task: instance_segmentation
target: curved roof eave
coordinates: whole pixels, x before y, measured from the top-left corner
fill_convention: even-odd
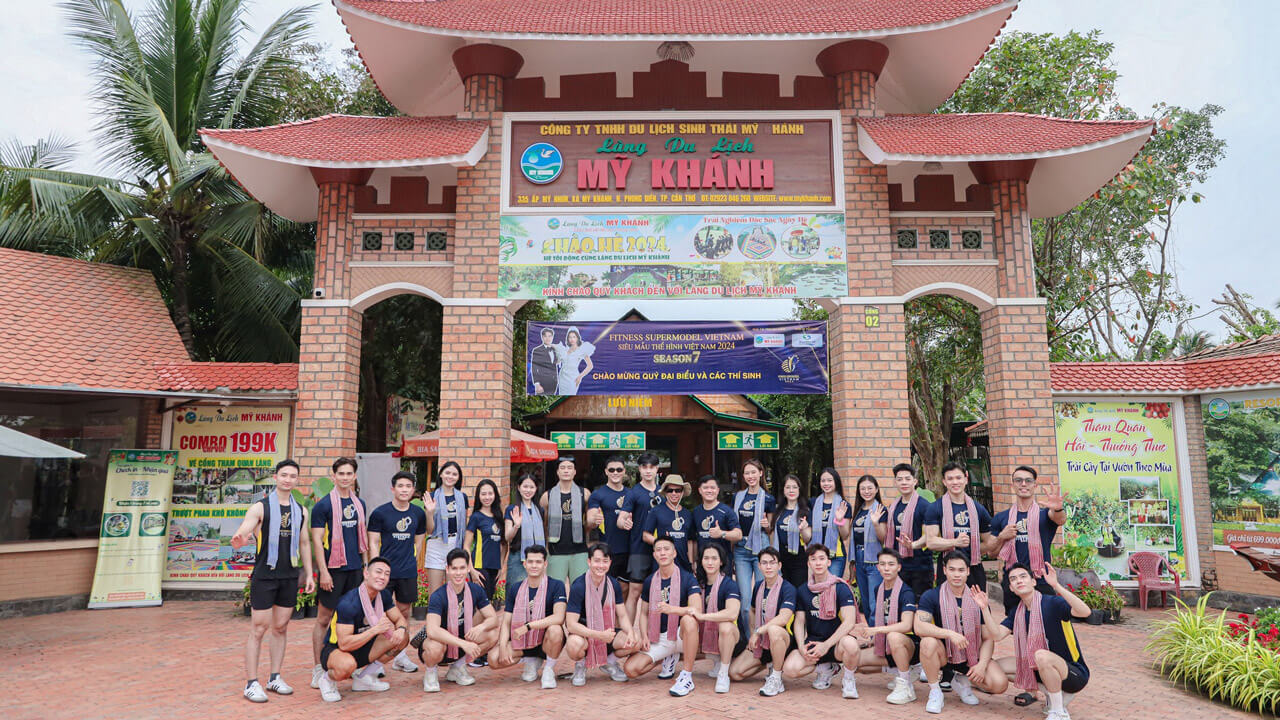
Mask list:
[[[474,166],[488,150],[489,132],[486,128],[479,140],[466,154],[367,162],[353,161],[329,161],[311,158],[301,158],[244,147],[223,139],[203,137],[205,144],[219,162],[250,195],[279,215],[295,222],[314,222],[318,216],[318,187],[311,172],[311,168],[340,169],[411,168],[433,165]]]
[[[654,35],[648,34],[609,34],[587,35],[552,33],[482,32],[430,27],[388,18],[352,6],[342,0],[332,0],[364,66],[382,93],[401,111],[411,115],[454,114],[462,108],[461,82],[453,68],[452,53],[464,45],[480,42],[630,43],[681,40],[722,44],[748,41],[789,42],[820,46],[804,50],[805,57],[792,59],[792,74],[818,75],[815,58],[824,43],[855,39],[880,40],[891,47],[891,54],[880,80],[882,102],[890,112],[929,112],[947,98],[971,71],[992,44],[1019,2],[1011,0],[947,21],[903,27],[841,32],[734,34],[717,35],[699,34]],[[647,65],[631,63],[614,68],[588,67],[577,72],[603,71],[628,72],[647,69]],[[524,75],[540,75],[526,63]],[[939,42],[921,43],[924,36],[939,38]],[[954,73],[941,71],[939,67],[955,67]]]
[[[907,162],[967,163],[971,162],[1036,160],[1036,165],[1028,185],[1028,211],[1032,217],[1053,217],[1067,212],[1114,178],[1137,154],[1153,135],[1154,123],[1101,141],[1071,147],[1047,149],[1035,152],[964,154],[893,153],[884,152],[862,126],[858,127],[859,149],[872,163],[886,165]]]

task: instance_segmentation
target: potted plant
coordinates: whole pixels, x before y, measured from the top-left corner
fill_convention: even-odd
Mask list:
[[[296,620],[308,617],[315,617],[316,593],[299,592],[295,602],[295,610],[292,617]]]
[[[430,595],[427,577],[427,572],[425,568],[418,569],[417,584],[417,588],[418,594],[412,608],[412,618],[417,621],[422,621],[426,619],[427,611]]]
[[[247,577],[245,583],[242,589],[242,598],[240,602],[244,616],[247,617],[251,616],[251,604],[250,600],[251,590],[251,582]]]
[[[1068,586],[1078,586],[1085,579],[1095,586],[1099,585],[1100,581],[1096,572],[1097,550],[1091,543],[1081,537],[1072,542],[1068,542],[1062,545],[1053,547],[1051,554],[1052,564],[1057,571],[1061,582]]]
[[[1123,595],[1115,588],[1111,582],[1108,581],[1103,583],[1101,590],[1102,597],[1106,605],[1105,609],[1107,613],[1105,621],[1111,623],[1118,622],[1121,614],[1121,610],[1125,604]]]
[[[1086,579],[1082,579],[1079,585],[1068,584],[1067,588],[1083,601],[1093,611],[1086,619],[1090,625],[1099,625],[1104,622],[1106,614],[1109,610],[1109,601],[1099,585],[1092,584]]]

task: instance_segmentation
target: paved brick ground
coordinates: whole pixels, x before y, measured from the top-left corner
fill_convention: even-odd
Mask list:
[[[0,695],[0,717],[10,720],[69,718],[286,718],[341,717],[386,719],[425,714],[448,717],[505,718],[724,718],[728,717],[813,718],[815,713],[874,713],[878,719],[925,718],[923,685],[916,686],[921,700],[900,708],[882,702],[887,694],[880,675],[860,676],[861,700],[842,701],[837,684],[823,693],[795,681],[784,695],[769,699],[757,696],[758,680],[735,685],[729,695],[714,695],[713,682],[699,674],[695,693],[681,700],[666,695],[667,682],[652,676],[620,685],[594,673],[584,688],[574,688],[566,681],[554,692],[521,683],[514,670],[499,674],[474,669],[479,683],[466,689],[442,681],[443,693],[429,696],[421,693],[420,674],[391,673],[392,690],[384,694],[348,693],[336,707],[323,703],[309,686],[309,620],[292,623],[285,676],[298,692],[257,707],[240,698],[242,649],[249,622],[223,602],[171,602],[160,608],[70,612],[0,621],[0,665],[10,683]],[[1143,650],[1151,624],[1161,613],[1130,610],[1120,626],[1078,626],[1083,650],[1093,674],[1088,690],[1071,706],[1073,717],[1088,720],[1167,720],[1171,718],[1252,718],[1169,684],[1149,667],[1149,657]],[[1039,708],[1015,708],[1009,696],[994,698],[980,694],[982,704],[971,709],[949,695],[944,717],[1040,720]],[[696,670],[705,671],[708,662],[700,660]]]

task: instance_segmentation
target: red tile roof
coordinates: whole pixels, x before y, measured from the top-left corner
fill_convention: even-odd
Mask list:
[[[1121,391],[1187,393],[1203,390],[1252,387],[1264,385],[1280,384],[1280,353],[1266,353],[1256,355],[1181,361],[1074,363],[1055,363],[1051,365],[1051,384],[1054,392],[1110,392]]]
[[[340,163],[370,163],[438,158],[465,155],[474,148],[488,128],[488,122],[447,117],[374,117],[339,115],[326,115],[305,121],[260,128],[219,130],[203,129],[200,134],[207,140],[220,141],[251,151],[306,160]]]
[[[155,361],[185,362],[189,359],[153,279],[147,271],[16,250],[0,249],[0,342],[0,384],[59,386],[69,384],[90,388],[149,390],[156,386]]]
[[[290,363],[183,362],[179,363],[156,363],[155,368],[159,389],[182,391],[297,391],[298,365]]]
[[[1271,334],[1238,342],[1219,345],[1195,352],[1186,356],[1187,360],[1212,357],[1216,358],[1267,353],[1280,353],[1280,334]]]
[[[842,34],[913,27],[950,22],[1008,4],[1008,0],[810,0],[801,3],[790,0],[524,0],[515,3],[510,0],[341,0],[339,5],[407,24],[440,29],[479,33],[598,35],[755,35],[778,34]]]
[[[1019,113],[979,113],[967,114],[890,115],[857,120],[859,124],[884,153],[891,155],[961,156],[1026,154],[1050,152],[1095,144],[1154,127],[1153,120],[1115,121],[1093,121],[1071,120]]]

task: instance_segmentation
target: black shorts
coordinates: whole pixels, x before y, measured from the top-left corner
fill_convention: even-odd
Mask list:
[[[363,579],[363,570],[358,569],[354,570],[329,570],[333,585],[332,590],[327,591],[317,587],[317,600],[319,604],[330,610],[334,610],[339,600],[342,596],[362,583]]]
[[[827,663],[840,664],[835,655],[835,649],[836,645],[832,645],[817,662],[817,664]],[[812,637],[808,637],[805,642],[823,642],[827,639],[818,640]],[[791,645],[797,649],[800,649],[793,635]]]
[[[934,586],[934,574],[932,565],[921,568],[905,568],[900,572],[900,576],[904,583],[911,588],[913,593],[918,599],[925,592]]]
[[[355,659],[357,668],[367,667],[371,662],[370,654],[375,640],[370,641],[356,650],[349,653]],[[333,652],[339,650],[336,646],[326,643],[321,651],[320,660],[320,664],[325,670],[329,670],[328,659]]]
[[[1087,668],[1079,663],[1067,661],[1068,673],[1062,684],[1062,691],[1066,693],[1078,693],[1084,689],[1089,680],[1089,672]],[[1040,676],[1037,670],[1035,674],[1037,682],[1041,682]]]
[[[608,575],[623,583],[631,582],[630,578],[629,569],[630,556],[629,553],[611,553],[611,564]]]
[[[777,662],[774,662],[771,650],[767,642],[767,636],[761,638],[764,645],[760,659],[761,663],[766,665],[771,664],[775,665],[775,670],[781,670],[782,662],[785,662],[785,658]],[[794,635],[789,634],[789,640],[786,655],[797,649],[797,645]]]
[[[386,589],[391,591],[395,602],[405,604],[412,605],[418,600],[418,587],[416,578],[393,578],[389,580]]]
[[[296,577],[276,578],[251,577],[250,584],[250,605],[253,610],[268,610],[274,606],[295,608],[298,591],[298,582]]]
[[[653,567],[653,559],[650,554],[642,553],[632,553],[628,555],[627,576],[630,583],[642,583],[652,573]]]
[[[522,657],[527,658],[531,658],[546,659],[546,654],[540,643],[539,645],[529,648],[521,650]]]

